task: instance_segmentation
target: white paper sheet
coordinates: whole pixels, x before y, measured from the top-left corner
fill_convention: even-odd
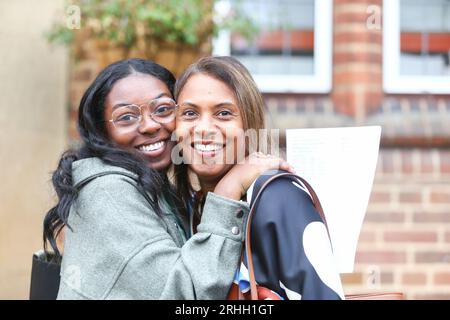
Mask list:
[[[286,129],[287,160],[295,169],[297,173],[308,181],[316,192],[321,202],[327,221],[334,253],[340,273],[349,273],[353,272],[358,239],[366,211],[373,183],[378,156],[381,132],[381,126],[328,128],[318,129]]]

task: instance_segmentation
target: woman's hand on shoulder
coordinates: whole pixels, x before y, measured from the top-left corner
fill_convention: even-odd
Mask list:
[[[215,188],[214,193],[235,200],[240,200],[246,193],[251,184],[263,173],[269,170],[284,170],[295,174],[295,170],[283,159],[279,157],[264,154],[260,152],[256,152],[251,154],[241,162],[233,166],[233,167],[218,183]]]

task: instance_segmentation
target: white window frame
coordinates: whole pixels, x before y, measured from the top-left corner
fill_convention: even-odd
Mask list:
[[[315,0],[315,5],[314,10],[315,14],[314,25],[314,75],[276,75],[262,74],[253,76],[260,90],[266,93],[330,93],[332,86],[332,32],[333,10],[333,0]],[[222,30],[213,42],[213,55],[230,55],[230,33]],[[228,1],[221,1],[215,10],[220,14],[226,12],[230,5]]]
[[[385,93],[436,94],[446,94],[450,93],[450,78],[447,76],[435,76],[421,75],[417,76],[405,75],[400,75],[400,0],[383,0],[383,86]]]

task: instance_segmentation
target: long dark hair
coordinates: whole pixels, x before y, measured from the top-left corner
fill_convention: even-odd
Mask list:
[[[150,169],[143,159],[136,155],[117,147],[108,137],[106,130],[104,115],[105,99],[117,81],[135,73],[151,75],[166,84],[172,94],[174,89],[175,79],[172,73],[165,68],[151,61],[140,59],[128,59],[111,64],[99,74],[84,94],[79,105],[78,128],[82,144],[79,150],[69,150],[62,155],[57,168],[52,177],[52,181],[58,198],[58,203],[48,211],[44,219],[44,228],[43,233],[44,249],[49,256],[48,242],[54,251],[53,259],[59,261],[61,257],[56,240],[64,226],[70,227],[67,222],[71,205],[78,195],[73,185],[72,174],[72,163],[77,160],[93,157],[99,157],[105,164],[121,167],[138,175],[138,182],[148,193],[152,201],[151,207],[158,214],[162,213],[158,203],[157,195],[168,195],[178,203],[165,173]]]

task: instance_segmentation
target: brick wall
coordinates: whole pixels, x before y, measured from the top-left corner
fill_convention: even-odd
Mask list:
[[[412,96],[389,96],[384,99],[378,112],[368,115],[363,123],[357,122],[355,118],[341,113],[334,107],[332,99],[328,96],[306,95],[266,95],[267,117],[271,126],[277,128],[299,128],[368,125],[382,125],[382,145],[378,162],[376,175],[370,200],[359,241],[356,259],[355,273],[343,275],[344,289],[348,293],[375,291],[400,291],[405,293],[408,299],[450,299],[450,283],[448,279],[450,267],[450,194],[450,135],[448,124],[450,120],[450,99],[446,97]]]
[[[381,10],[382,0],[334,0],[333,43],[333,82],[332,97],[336,110],[342,113],[353,116],[358,121],[363,121],[366,114],[380,107],[382,99],[382,36],[381,25],[377,25]]]
[[[381,12],[382,0],[334,0],[333,89],[331,96],[335,111],[350,116],[353,120],[347,120],[347,124],[377,124],[383,127],[383,147],[381,151],[373,190],[359,242],[354,274],[342,275],[347,293],[355,292],[396,290],[404,292],[408,299],[450,299],[450,160],[448,123],[450,113],[448,96],[417,95],[413,96],[385,95],[382,89],[382,29],[373,24],[372,18]],[[343,122],[336,121],[337,126]]]
[[[97,75],[101,70],[98,63],[93,57],[83,56],[79,61],[73,61],[70,67],[69,78],[70,87],[69,92],[69,103],[70,107],[69,114],[70,121],[69,126],[69,142],[71,146],[75,146],[79,140],[79,135],[77,129],[77,121],[79,104],[84,93]]]
[[[343,276],[346,292],[357,292],[396,290],[404,292],[408,299],[450,299],[450,151],[435,149],[383,149],[380,154],[374,186],[359,241],[356,258],[355,274]]]

